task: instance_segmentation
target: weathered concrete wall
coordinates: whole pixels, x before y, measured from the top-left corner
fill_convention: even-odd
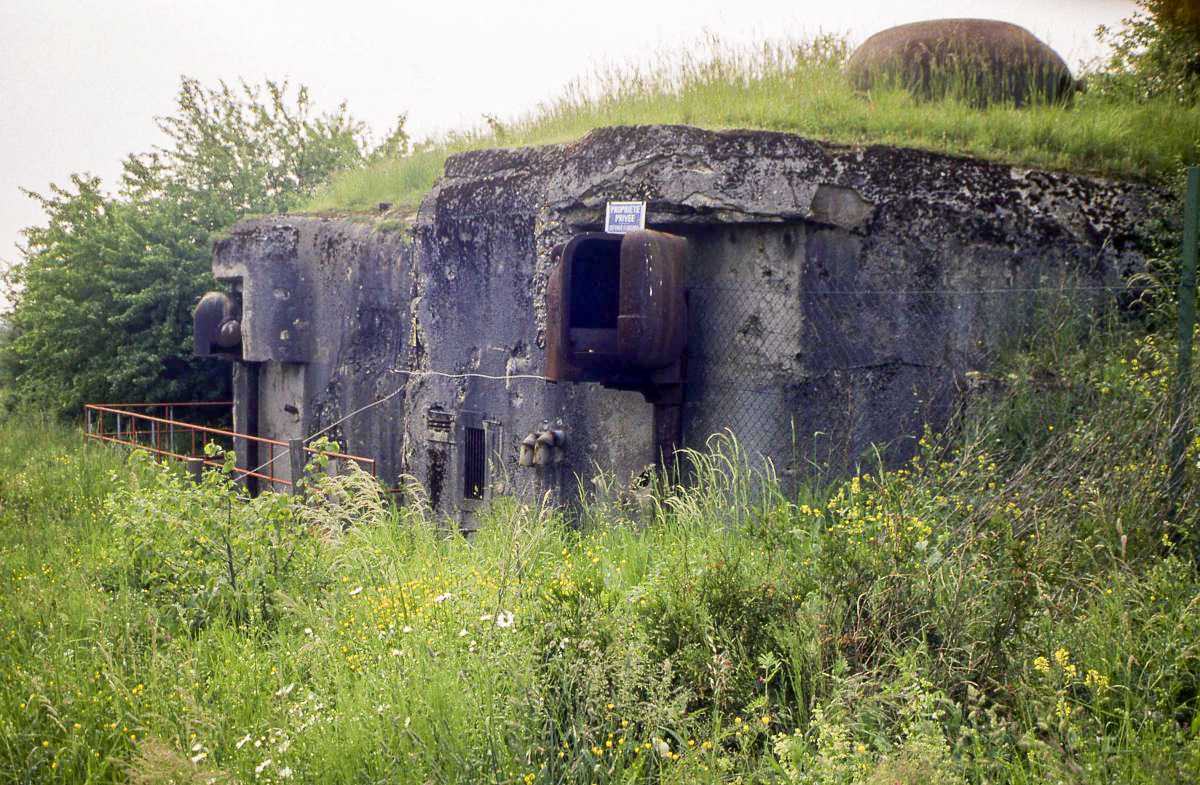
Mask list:
[[[890,147],[836,147],[777,132],[706,132],[684,126],[598,129],[575,144],[452,156],[410,230],[384,230],[328,219],[291,217],[243,223],[216,249],[214,272],[243,288],[243,374],[259,367],[258,426],[308,435],[364,405],[391,396],[336,428],[348,450],[378,457],[385,482],[406,471],[423,482],[441,510],[462,511],[468,525],[476,506],[493,494],[573,496],[576,475],[589,476],[598,467],[625,479],[654,461],[653,408],[638,393],[539,380],[545,364],[546,300],[551,248],[582,231],[599,231],[609,199],[646,199],[649,226],[690,239],[687,383],[683,420],[684,444],[701,447],[709,434],[727,429],[786,474],[820,461],[844,468],[875,442],[894,460],[907,455],[926,421],[939,428],[953,409],[963,374],[1036,316],[1040,295],[1060,286],[1108,287],[1142,264],[1137,228],[1156,196],[1142,187]],[[547,426],[565,430],[564,461],[546,468],[517,466],[517,443]],[[488,463],[477,463],[481,443]],[[472,487],[484,471],[485,488]]]
[[[242,361],[235,364],[234,382],[235,400],[234,423],[237,430],[282,440],[304,437],[397,389],[393,370],[404,358],[410,329],[408,294],[411,288],[411,255],[403,234],[373,232],[370,227],[342,221],[310,218],[279,217],[243,222],[214,248],[213,274],[241,296]],[[338,428],[343,444],[390,467],[402,465],[403,394],[389,407],[378,407],[367,417],[353,417]],[[290,479],[286,456],[281,456],[271,467],[275,475]],[[270,456],[258,455],[246,459],[251,467],[264,463]]]

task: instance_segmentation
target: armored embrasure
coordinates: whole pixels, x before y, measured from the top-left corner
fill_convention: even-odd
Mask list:
[[[194,355],[202,357],[216,356],[231,359],[241,359],[241,349],[240,305],[229,295],[222,292],[207,292],[201,299],[193,312],[193,329]]]
[[[686,264],[689,248],[686,238],[651,230],[637,230],[627,234],[583,233],[554,249],[554,266],[547,292],[547,376],[551,381],[594,382],[622,389],[640,389],[682,381],[682,360],[686,346],[687,312],[685,289]]]

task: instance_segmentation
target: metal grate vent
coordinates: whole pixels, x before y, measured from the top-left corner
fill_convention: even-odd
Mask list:
[[[451,413],[443,409],[439,405],[434,405],[427,410],[427,427],[430,431],[437,432],[446,433],[450,431],[453,420]]]
[[[464,446],[464,484],[463,495],[465,499],[483,499],[486,479],[486,445],[484,428],[466,427],[465,431]]]

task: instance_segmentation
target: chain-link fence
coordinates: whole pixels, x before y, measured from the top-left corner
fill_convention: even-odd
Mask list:
[[[794,284],[744,278],[709,281],[690,287],[688,376],[683,429],[688,447],[703,448],[709,434],[731,432],[750,456],[768,458],[784,477],[826,470],[845,471],[873,447],[893,462],[910,456],[927,421],[936,429],[948,422],[968,382],[1018,337],[1096,311],[1105,301],[1115,302],[1116,289],[1098,286],[987,289],[831,290],[814,286],[798,293]]]

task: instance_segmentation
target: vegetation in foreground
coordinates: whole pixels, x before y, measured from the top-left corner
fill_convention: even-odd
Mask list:
[[[1138,323],[1086,328],[1055,324],[1003,363],[992,380],[1003,392],[975,399],[952,440],[925,437],[921,454],[898,471],[871,468],[850,479],[785,497],[725,439],[697,457],[695,482],[634,497],[602,482],[574,527],[562,510],[497,502],[473,544],[439,527],[419,501],[394,509],[371,482],[353,475],[321,481],[304,502],[272,495],[245,500],[219,471],[193,486],[171,467],[79,442],[79,433],[36,422],[6,421],[0,449],[0,779],[11,782],[687,782],[868,783],[1187,782],[1200,780],[1200,581],[1192,554],[1197,512],[1197,444],[1190,449],[1182,495],[1167,497],[1163,459],[1170,346]]]

